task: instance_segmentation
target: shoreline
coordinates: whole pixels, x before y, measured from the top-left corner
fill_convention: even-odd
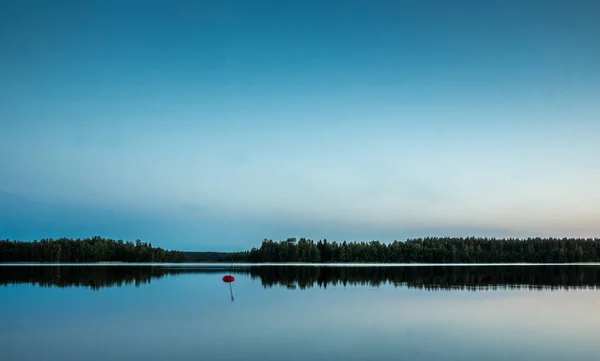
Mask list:
[[[600,266],[600,262],[562,263],[299,263],[295,262],[287,263],[271,263],[267,262],[263,263],[209,262],[193,262],[171,263],[124,262],[115,261],[111,262],[61,263],[26,262],[11,263],[4,263],[0,262],[0,266],[206,266],[227,268],[236,267],[286,266],[301,267],[420,267],[471,267],[480,266],[484,267],[495,266]]]

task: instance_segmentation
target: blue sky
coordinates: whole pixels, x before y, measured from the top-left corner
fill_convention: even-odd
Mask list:
[[[342,240],[389,240],[430,235],[528,236],[533,235],[592,236],[600,234],[599,139],[600,129],[600,3],[593,1],[507,1],[498,2],[448,1],[212,1],[6,1],[0,4],[0,165],[0,237],[24,239],[102,235],[108,237],[147,240],[167,248],[232,250],[258,245],[263,238],[309,237]]]

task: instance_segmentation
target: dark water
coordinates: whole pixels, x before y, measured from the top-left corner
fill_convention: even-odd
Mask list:
[[[600,266],[358,267],[235,267],[232,272],[236,278],[231,288],[221,280],[228,268],[186,266],[0,266],[0,361],[49,360],[313,360],[600,360]]]

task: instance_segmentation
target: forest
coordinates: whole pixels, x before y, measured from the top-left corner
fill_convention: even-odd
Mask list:
[[[430,237],[388,243],[378,241],[364,242],[329,242],[325,239],[317,242],[303,238],[298,239],[290,238],[282,241],[264,240],[259,248],[254,248],[250,251],[237,253],[235,257],[235,261],[256,262],[290,262],[327,263],[331,262],[342,263],[549,263],[600,262],[600,238],[547,238],[503,239],[470,237],[462,238]]]
[[[55,263],[80,263],[103,262],[183,262],[186,258],[183,252],[175,251],[169,251],[156,247],[151,244],[138,240],[134,243],[97,237],[83,239],[69,239],[65,238],[55,239],[43,239],[39,241],[28,242],[18,241],[0,240],[0,262],[32,262]]]
[[[600,262],[600,238],[547,238],[505,239],[466,237],[462,238],[430,237],[385,243],[380,241],[360,242],[329,242],[325,239],[316,242],[305,238],[290,238],[280,241],[264,240],[259,248],[234,253],[216,252],[191,252],[169,251],[138,240],[134,242],[93,237],[85,239],[45,239],[31,242],[0,240],[0,262],[34,262],[57,263],[108,262],[215,262],[281,263],[290,262],[313,263],[555,263]]]

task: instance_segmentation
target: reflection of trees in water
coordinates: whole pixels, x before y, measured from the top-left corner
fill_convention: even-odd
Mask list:
[[[32,284],[41,287],[83,287],[97,290],[108,287],[119,287],[133,285],[138,286],[148,284],[154,279],[158,279],[168,276],[189,273],[225,273],[225,268],[214,268],[151,266],[122,266],[116,265],[104,266],[100,265],[86,266],[0,266],[0,285]]]
[[[265,288],[278,286],[293,289],[304,289],[314,287],[351,286],[379,287],[384,285],[401,286],[431,290],[484,290],[507,289],[567,289],[571,288],[594,289],[600,287],[600,266],[442,266],[424,267],[420,266],[400,267],[324,267],[266,266],[251,266],[249,267],[234,267],[230,273],[248,275],[253,279],[258,279]],[[185,274],[228,273],[228,269],[223,267],[135,266],[0,266],[0,285],[23,284],[31,284],[43,287],[84,287],[96,290],[101,288],[128,285],[138,286],[149,283],[154,279]]]
[[[540,289],[595,288],[600,287],[600,267],[593,266],[467,266],[447,267],[443,266],[427,267],[414,266],[408,267],[283,267],[252,267],[250,271],[251,277],[260,279],[263,287],[283,286],[293,289],[298,288],[303,289],[312,287],[343,286],[356,286],[379,287],[383,285],[405,286],[411,288],[419,288],[431,290],[474,290],[515,289]]]
[[[152,278],[158,278],[163,277],[166,273],[161,268],[139,266],[139,267],[102,266],[98,267],[94,266],[20,266],[12,267],[0,267],[0,285],[22,284],[25,283],[43,287],[84,287],[96,290],[106,287],[120,287],[124,285],[135,285],[136,287],[150,282]]]

